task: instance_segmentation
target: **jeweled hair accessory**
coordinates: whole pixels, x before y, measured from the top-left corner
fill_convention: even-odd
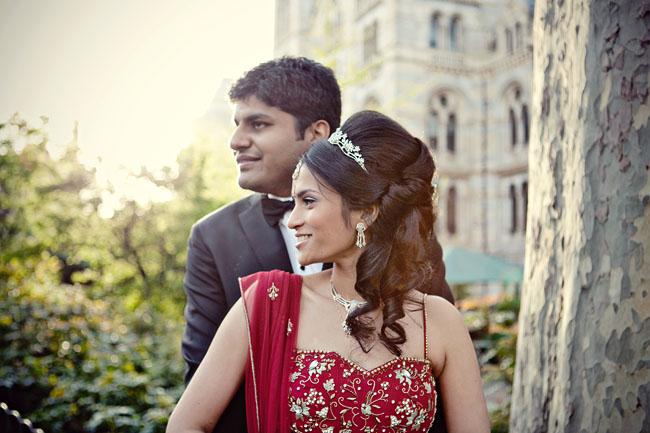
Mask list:
[[[300,170],[303,164],[303,159],[301,158],[298,162],[296,166],[292,175],[292,179],[295,180],[297,180],[298,176],[299,176]]]
[[[360,151],[359,147],[354,145],[348,138],[346,133],[343,133],[340,127],[328,138],[329,143],[337,145],[346,156],[354,160],[363,170],[367,172],[364,163],[364,159]]]

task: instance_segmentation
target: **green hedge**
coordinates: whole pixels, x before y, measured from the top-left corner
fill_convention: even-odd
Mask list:
[[[170,413],[182,390],[183,363],[178,350],[180,323],[174,323],[149,309],[126,313],[108,302],[89,299],[81,287],[32,281],[24,282],[18,288],[0,288],[0,391],[12,408],[17,408],[37,426],[52,432],[162,432]]]

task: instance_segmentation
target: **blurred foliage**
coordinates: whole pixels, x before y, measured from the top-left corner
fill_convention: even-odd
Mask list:
[[[177,170],[166,169],[154,174],[144,169],[133,175],[169,192],[170,200],[160,203],[122,199],[110,218],[102,218],[103,197],[115,191],[97,184],[94,171],[79,163],[77,145],[73,142],[58,159],[49,154],[45,119],[35,127],[17,114],[0,126],[0,348],[0,398],[47,431],[86,432],[162,432],[170,412],[182,389],[184,364],[180,355],[180,336],[183,328],[182,311],[185,302],[182,288],[187,236],[195,220],[242,194],[234,182],[234,163],[222,157],[228,153],[227,146],[214,146],[214,137],[202,137],[179,153]]]
[[[469,286],[466,284],[455,284],[451,286],[455,301],[459,302],[469,297],[470,293],[469,290]]]
[[[491,433],[508,433],[509,431],[510,403],[505,406],[491,412],[490,415]]]
[[[513,382],[516,357],[517,331],[517,321],[520,305],[520,298],[509,296],[502,299],[497,304],[487,304],[479,302],[470,302],[465,305],[477,305],[474,309],[462,312],[464,320],[472,338],[479,362],[483,381],[487,399],[492,433],[507,433],[509,428],[510,402],[510,395]]]
[[[57,258],[44,258],[37,267],[42,278],[29,277],[16,288],[3,287],[0,300],[0,369],[0,386],[11,407],[18,407],[31,418],[35,425],[54,431],[77,432],[162,432],[169,414],[182,390],[183,363],[176,348],[180,330],[177,322],[169,321],[152,309],[143,307],[129,313],[111,302],[89,299],[82,286],[64,285],[47,279],[47,274],[56,275]]]

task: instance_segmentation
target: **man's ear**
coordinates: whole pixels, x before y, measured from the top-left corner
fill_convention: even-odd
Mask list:
[[[305,130],[304,139],[310,143],[315,141],[319,139],[326,139],[330,136],[331,132],[329,123],[322,119],[321,119],[314,122]]]

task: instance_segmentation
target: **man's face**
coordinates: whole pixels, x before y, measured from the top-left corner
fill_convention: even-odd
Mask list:
[[[268,193],[284,197],[289,196],[291,188],[291,175],[301,155],[308,149],[310,142],[300,138],[296,130],[296,122],[294,116],[282,111],[278,108],[269,106],[253,96],[243,100],[235,101],[234,108],[234,121],[236,126],[231,139],[230,146],[234,152],[239,171],[238,183],[241,188],[263,193]]]

